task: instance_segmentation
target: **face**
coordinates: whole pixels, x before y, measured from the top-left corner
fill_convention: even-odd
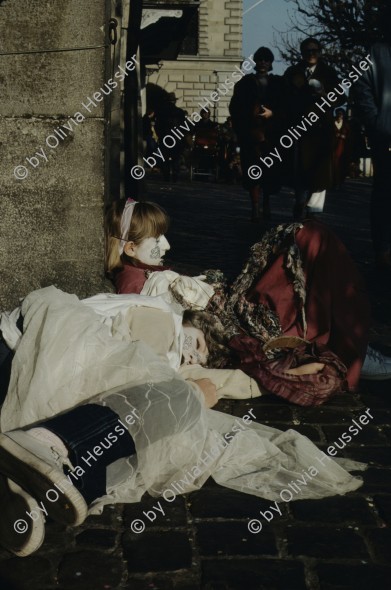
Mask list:
[[[320,53],[319,47],[318,47],[316,43],[315,43],[310,42],[303,50],[303,58],[306,63],[310,66],[316,65],[319,59]]]
[[[156,238],[150,237],[143,240],[137,245],[129,241],[124,249],[127,255],[137,259],[139,261],[144,264],[158,266],[163,264],[163,258],[165,254],[170,248],[170,246],[165,236],[163,235]]]
[[[271,61],[270,61],[265,58],[260,58],[262,59],[257,60],[255,69],[257,73],[265,75],[266,74],[270,71],[271,65]]]
[[[208,350],[203,332],[199,329],[193,327],[183,326],[184,336],[184,340],[182,356],[183,356],[183,364],[196,364],[205,365],[208,357]]]

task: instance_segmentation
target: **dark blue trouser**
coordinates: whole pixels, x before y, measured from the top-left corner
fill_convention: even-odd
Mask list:
[[[61,438],[69,450],[71,463],[74,467],[79,466],[86,472],[80,477],[75,478],[71,476],[71,481],[80,492],[88,503],[106,493],[106,467],[118,459],[135,454],[135,446],[133,440],[126,427],[119,424],[119,416],[108,407],[95,404],[86,404],[43,422],[39,425],[53,432]],[[12,361],[14,354],[6,344],[0,332],[0,405],[4,402],[9,385]],[[17,327],[23,332],[23,319],[21,315],[17,322]],[[100,455],[93,452],[94,447]]]
[[[118,459],[131,456],[136,452],[134,442],[126,427],[119,422],[119,416],[108,407],[95,404],[86,404],[43,422],[39,426],[48,429],[61,438],[69,450],[69,458],[77,473],[77,466],[81,467],[85,473],[77,479],[70,475],[71,480],[86,500],[87,504],[106,493],[106,467]]]

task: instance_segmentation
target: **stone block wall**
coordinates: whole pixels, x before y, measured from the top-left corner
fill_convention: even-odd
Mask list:
[[[1,190],[0,241],[0,311],[11,308],[31,290],[52,284],[81,296],[92,295],[106,286],[103,271],[103,211],[105,196],[106,140],[107,116],[103,101],[88,110],[83,106],[110,76],[106,74],[107,66],[106,29],[110,0],[98,0],[87,3],[83,0],[28,0],[11,0],[0,5],[0,36],[2,43],[1,69],[0,80],[0,168]],[[53,49],[85,48],[90,46],[95,48],[74,51],[44,52]],[[78,112],[84,116],[77,119]],[[38,50],[43,53],[29,53]]]
[[[190,113],[200,109],[199,105],[226,79],[231,78],[232,74],[241,63],[242,59],[242,0],[201,0],[199,11],[199,47],[198,56],[181,56],[175,61],[163,61],[163,66],[161,70],[149,76],[149,82],[160,86],[168,92],[175,92],[178,99],[177,105]],[[226,96],[222,96],[216,104],[216,113],[217,121],[222,123],[228,115],[228,105],[233,92],[231,88]]]

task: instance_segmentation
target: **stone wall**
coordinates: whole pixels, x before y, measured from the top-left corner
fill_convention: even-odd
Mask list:
[[[242,61],[242,0],[201,0],[199,12],[199,51],[197,56],[180,56],[177,61],[163,61],[163,66],[160,71],[149,76],[149,83],[159,85],[168,92],[175,92],[178,100],[177,105],[191,113],[200,108],[199,103],[209,96],[225,79],[229,78]],[[228,115],[228,106],[232,93],[232,88],[226,96],[222,96],[216,104],[216,118],[219,123],[223,122]]]
[[[81,296],[91,295],[104,288],[103,259],[103,210],[107,180],[105,176],[106,113],[103,101],[88,110],[81,105],[99,89],[107,78],[106,26],[110,9],[110,0],[98,0],[87,3],[83,0],[28,0],[8,0],[0,6],[0,35],[3,53],[42,51],[57,49],[94,47],[94,49],[1,56],[0,93],[1,206],[0,225],[0,310],[10,308],[31,290],[52,284]],[[85,117],[77,122],[77,111]]]

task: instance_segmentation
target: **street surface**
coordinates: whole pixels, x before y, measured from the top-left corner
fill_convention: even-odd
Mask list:
[[[52,522],[48,523],[45,543],[37,553],[28,558],[15,558],[3,550],[0,554],[0,590],[218,590],[385,590],[391,586],[391,380],[387,382],[362,382],[359,395],[339,395],[323,406],[315,408],[298,407],[272,396],[246,401],[221,401],[215,409],[241,417],[253,408],[257,421],[285,430],[292,427],[307,436],[323,450],[345,432],[352,421],[369,409],[374,418],[338,455],[370,463],[364,475],[364,486],[344,497],[333,497],[317,501],[295,501],[279,504],[283,515],[275,513],[269,523],[260,518],[260,511],[269,510],[271,502],[220,487],[210,479],[201,490],[162,504],[165,514],[146,524],[143,534],[131,533],[129,524],[156,504],[156,499],[147,499],[140,504],[107,506],[102,516],[89,517],[80,528],[68,529]],[[251,245],[260,238],[266,226],[250,223],[250,206],[247,195],[240,186],[197,182],[163,183],[155,173],[150,180],[148,198],[161,204],[171,216],[169,261],[197,274],[208,268],[221,268],[231,279],[238,273]],[[351,180],[341,191],[328,194],[324,219],[345,242],[367,280],[374,314],[371,343],[391,355],[391,282],[374,268],[369,234],[368,213],[370,186],[368,180]],[[273,224],[290,221],[293,202],[292,194],[286,190],[272,201]],[[248,531],[247,522],[255,517],[263,521],[263,530],[256,535]]]

